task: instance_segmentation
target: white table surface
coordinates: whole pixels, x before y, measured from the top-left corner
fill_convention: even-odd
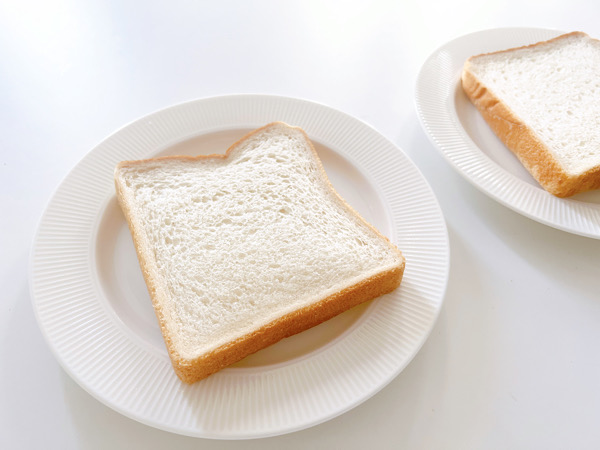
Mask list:
[[[455,172],[430,142],[419,124],[414,103],[414,88],[419,69],[431,52],[456,36],[489,28],[518,26],[581,30],[600,38],[600,4],[595,1],[449,1],[329,2],[324,0],[235,2],[27,1],[8,0],[0,4],[0,293],[0,449],[115,449],[202,448],[208,449],[357,448],[472,449],[600,449],[600,241],[559,231],[519,215],[484,195]],[[42,213],[55,188],[79,160],[100,141],[124,125],[144,115],[187,100],[233,93],[266,93],[308,99],[334,107],[367,122],[408,154],[431,184],[447,221],[451,253],[451,266],[444,306],[428,341],[406,369],[381,391],[353,410],[313,428],[281,436],[247,441],[220,441],[185,437],[148,427],[115,412],[89,395],[59,367],[35,321],[28,285],[28,261],[32,238]]]

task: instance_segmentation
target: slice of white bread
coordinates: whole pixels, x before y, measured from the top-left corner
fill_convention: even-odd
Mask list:
[[[401,283],[405,261],[400,251],[353,210],[334,190],[309,139],[301,129],[277,122],[254,131],[230,147],[226,154],[193,157],[179,156],[122,162],[115,168],[115,181],[118,200],[128,222],[142,270],[175,372],[184,382],[193,383],[281,339],[312,327],[358,304],[394,290]]]
[[[500,139],[514,152],[525,167],[545,190],[559,197],[567,197],[583,191],[600,188],[600,42],[581,32],[572,32],[550,40],[523,47],[474,56],[466,61],[462,74],[462,86],[467,95]]]

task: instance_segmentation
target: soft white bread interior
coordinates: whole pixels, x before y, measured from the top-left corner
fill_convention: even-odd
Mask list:
[[[193,383],[274,342],[318,324],[358,304],[394,290],[400,283],[404,269],[404,259],[400,251],[363,219],[335,192],[309,139],[301,129],[274,122],[251,133],[232,146],[225,155],[168,157],[119,163],[115,171],[117,196],[129,224],[142,270],[175,371],[184,382]]]
[[[467,95],[502,141],[516,154],[522,163],[543,188],[556,196],[565,197],[587,190],[600,188],[600,42],[581,32],[573,32],[534,45],[474,56],[466,61],[462,75],[462,86]]]

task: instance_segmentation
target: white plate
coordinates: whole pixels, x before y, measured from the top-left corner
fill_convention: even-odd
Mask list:
[[[555,37],[563,32],[554,30],[523,28],[504,28],[483,31],[467,35],[451,41],[434,52],[425,62],[418,77],[416,89],[416,104],[421,123],[433,142],[454,168],[479,189],[504,205],[538,222],[572,233],[600,239],[600,190],[582,193],[567,199],[560,199],[546,192],[523,167],[515,156],[495,135],[464,93],[460,84],[461,70],[466,59],[473,55],[530,44]]]
[[[148,425],[181,434],[211,438],[235,439],[271,436],[309,427],[341,414],[373,395],[400,373],[421,347],[431,330],[441,308],[447,280],[449,257],[447,233],[441,211],[426,181],[404,154],[375,130],[354,118],[319,104],[294,99],[259,95],[240,95],[206,99],[178,105],[150,115],[123,128],[92,150],[71,172],[57,190],[44,213],[33,245],[30,280],[34,307],[41,328],[58,360],[69,374],[93,396],[123,414]],[[185,385],[174,375],[140,271],[127,225],[114,197],[113,169],[118,161],[168,154],[221,153],[247,131],[276,120],[303,127],[315,143],[333,185],[362,214],[400,247],[408,260],[402,286],[393,293],[353,309],[313,329],[284,340],[194,385]]]

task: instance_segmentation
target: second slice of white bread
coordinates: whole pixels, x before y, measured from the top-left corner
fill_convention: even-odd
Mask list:
[[[575,32],[533,45],[470,57],[465,63],[462,76],[462,85],[465,92],[497,135],[518,157],[522,163],[543,188],[556,196],[565,197],[587,190],[600,188],[600,42],[581,32]]]
[[[251,133],[232,146],[225,155],[168,157],[119,163],[115,171],[117,196],[130,227],[140,264],[175,371],[186,383],[195,382],[260,349],[324,321],[358,304],[394,290],[401,282],[405,263],[401,252],[354,211],[334,190],[310,141],[301,129],[281,123],[273,123]]]

